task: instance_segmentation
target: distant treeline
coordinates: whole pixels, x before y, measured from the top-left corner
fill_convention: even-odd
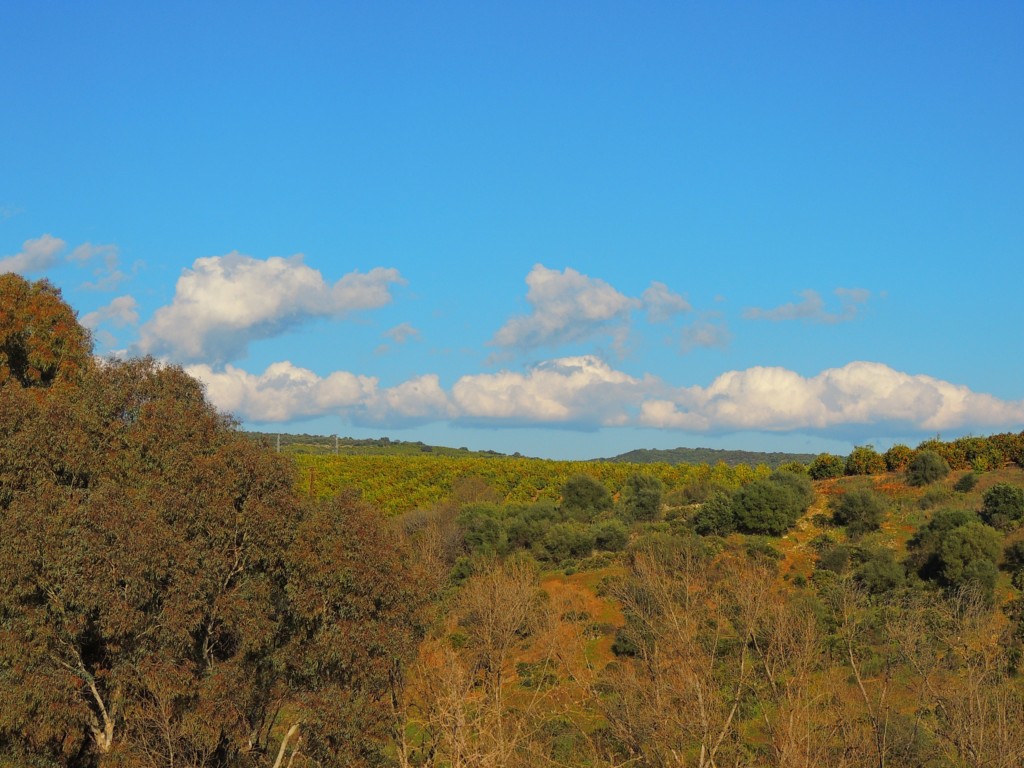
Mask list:
[[[786,453],[782,452],[753,452],[753,451],[679,447],[671,449],[637,449],[609,458],[595,459],[599,461],[644,464],[656,463],[677,464],[715,464],[720,462],[730,466],[746,465],[755,466],[763,464],[773,469],[792,462],[809,463],[815,458],[815,454]]]

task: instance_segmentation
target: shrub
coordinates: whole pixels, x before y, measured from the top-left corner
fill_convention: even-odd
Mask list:
[[[857,446],[847,458],[844,471],[846,475],[869,475],[883,473],[887,467],[883,458],[872,446]]]
[[[903,567],[895,558],[893,552],[887,549],[877,549],[861,553],[862,563],[854,572],[854,579],[866,588],[870,594],[882,594],[897,588],[905,582],[905,572]]]
[[[714,535],[725,536],[736,530],[736,518],[731,494],[722,491],[718,491],[705,501],[693,517],[694,530],[701,535]]]
[[[891,472],[899,472],[905,469],[913,457],[913,451],[908,446],[901,444],[896,444],[887,450],[883,456],[887,470]]]
[[[929,450],[922,450],[908,463],[906,480],[909,485],[919,487],[933,483],[947,476],[950,471],[950,467],[946,460],[936,452]]]
[[[543,545],[548,557],[555,562],[560,562],[573,557],[582,557],[590,554],[594,548],[596,539],[594,531],[589,527],[577,522],[567,522],[553,525],[544,536]]]
[[[1024,570],[1024,541],[1018,541],[1007,546],[1004,551],[1004,568],[1011,573]]]
[[[976,473],[972,471],[964,474],[953,486],[954,490],[961,493],[967,493],[974,489],[978,482],[978,477]]]
[[[578,521],[589,522],[600,512],[612,508],[612,497],[607,488],[599,481],[589,475],[577,474],[568,480],[562,488],[562,498],[561,507],[567,517]]]
[[[819,556],[817,564],[817,569],[830,571],[837,574],[841,574],[846,571],[850,561],[851,551],[849,547],[839,545],[823,550]]]
[[[983,497],[983,507],[979,514],[988,525],[1005,530],[1012,527],[1024,517],[1024,489],[1004,483],[999,483],[987,490]]]
[[[998,531],[979,522],[970,522],[951,531],[943,538],[939,549],[940,573],[943,581],[950,587],[957,587],[971,585],[978,587],[986,596],[991,596],[996,580],[996,562],[1001,553],[1001,537]]]
[[[832,505],[834,522],[839,525],[845,525],[850,536],[860,536],[867,532],[879,529],[887,507],[886,499],[876,492],[868,489],[854,489],[837,498]]]
[[[623,522],[614,519],[604,521],[594,526],[595,546],[599,549],[610,551],[620,551],[626,546],[629,536],[628,530]]]
[[[777,473],[778,477],[756,480],[737,491],[733,498],[733,510],[738,529],[746,533],[776,535],[781,535],[793,525],[809,504],[811,500],[787,478],[803,479],[809,486],[809,481],[787,473]]]
[[[662,481],[653,475],[634,473],[627,480],[622,490],[622,502],[621,506],[624,518],[629,521],[651,521],[657,519],[661,510],[661,505],[664,488]]]
[[[845,458],[827,453],[821,453],[812,462],[808,470],[809,476],[815,480],[821,480],[839,477],[843,475],[845,470]]]

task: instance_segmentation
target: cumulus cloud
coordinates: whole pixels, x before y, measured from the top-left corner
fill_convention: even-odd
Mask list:
[[[108,322],[117,327],[122,327],[137,324],[139,317],[136,299],[129,295],[124,295],[115,298],[108,304],[95,311],[88,313],[81,318],[81,324],[88,328],[95,329],[100,325]]]
[[[0,258],[0,272],[12,272],[25,275],[42,272],[54,265],[57,261],[59,256],[66,246],[65,240],[45,234],[38,238],[26,240],[23,244],[20,253]]]
[[[271,337],[314,317],[340,317],[352,312],[380,307],[391,301],[390,285],[405,282],[396,269],[374,268],[367,273],[351,272],[332,285],[325,282],[320,272],[306,265],[301,255],[262,260],[233,252],[225,256],[200,258],[179,278],[172,303],[157,310],[140,331],[139,350],[184,361],[220,363],[244,356],[250,341]]]
[[[629,423],[630,406],[638,405],[643,393],[650,385],[650,380],[635,378],[613,369],[594,355],[555,359],[538,365],[524,373],[507,371],[491,374],[468,375],[459,379],[452,388],[452,398],[461,416],[470,420],[568,424],[591,428]]]
[[[767,431],[834,430],[847,426],[897,424],[921,431],[1016,424],[1024,419],[1024,401],[1009,402],[928,376],[903,373],[880,363],[854,362],[840,368],[829,369],[809,378],[779,367],[758,367],[721,374],[707,387],[678,388],[670,397],[645,401],[641,408],[640,422],[647,426],[702,432],[711,431],[763,430]]]
[[[643,305],[646,310],[649,322],[656,323],[669,321],[675,315],[685,313],[691,310],[691,305],[680,295],[671,291],[664,283],[654,281],[643,293],[641,299]]]
[[[533,310],[528,314],[511,318],[493,337],[492,346],[527,348],[573,342],[607,330],[628,319],[630,312],[641,305],[640,301],[623,295],[605,281],[587,276],[569,267],[563,271],[551,270],[537,263],[526,277],[528,289],[526,298]]]
[[[464,375],[447,392],[436,374],[422,375],[383,389],[375,378],[339,371],[323,377],[285,361],[273,364],[261,374],[252,374],[228,364],[222,372],[203,364],[186,369],[206,384],[212,403],[251,422],[279,422],[335,414],[353,423],[398,426],[437,421],[486,426],[546,425],[585,430],[619,426],[637,426],[718,434],[741,431],[822,432],[843,437],[857,434],[865,427],[896,430],[894,434],[1015,427],[1024,421],[1024,401],[1007,401],[929,376],[903,373],[878,362],[855,362],[808,377],[780,367],[757,367],[723,373],[707,386],[674,387],[652,376],[636,377],[616,369],[594,355],[553,359],[520,371]]]
[[[832,324],[850,321],[856,318],[860,308],[870,297],[870,293],[863,289],[838,288],[833,293],[839,297],[840,307],[838,311],[829,311],[819,292],[812,290],[805,290],[799,294],[803,299],[799,302],[791,302],[772,309],[765,309],[754,307],[746,309],[742,316],[747,319],[777,321],[800,320],[813,323]]]
[[[282,422],[332,413],[342,413],[353,408],[359,408],[376,395],[378,379],[345,372],[335,372],[325,377],[285,361],[271,364],[262,374],[252,374],[229,364],[220,372],[205,364],[188,366],[186,370],[205,384],[210,401],[220,409],[254,422]]]

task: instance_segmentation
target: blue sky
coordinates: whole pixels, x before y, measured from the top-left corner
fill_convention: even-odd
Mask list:
[[[1024,269],[1024,3],[451,3],[100,3],[13,2],[5,8],[0,56],[0,269],[52,280],[95,333],[98,353],[152,354],[183,365],[207,383],[210,399],[255,429],[398,438],[559,458],[608,456],[637,447],[702,446],[814,452],[1024,428],[1024,342],[1020,311]]]

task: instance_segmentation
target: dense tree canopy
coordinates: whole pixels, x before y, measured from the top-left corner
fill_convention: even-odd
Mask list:
[[[32,283],[13,273],[0,274],[0,386],[9,381],[24,386],[49,386],[60,378],[71,378],[88,366],[91,359],[91,341],[88,331],[77,322],[74,311],[61,299],[61,291],[45,280]]]
[[[418,596],[396,545],[379,518],[344,497],[329,503],[299,503],[292,464],[241,434],[205,400],[202,386],[178,368],[147,359],[87,364],[67,354],[51,365],[16,366],[0,394],[0,764],[74,767],[172,765],[221,767],[273,765],[280,707],[293,713],[285,726],[301,723],[303,754],[323,760],[365,765],[378,748],[396,666],[411,653]],[[75,370],[74,383],[37,390]],[[85,334],[60,329],[69,339],[86,339]]]

